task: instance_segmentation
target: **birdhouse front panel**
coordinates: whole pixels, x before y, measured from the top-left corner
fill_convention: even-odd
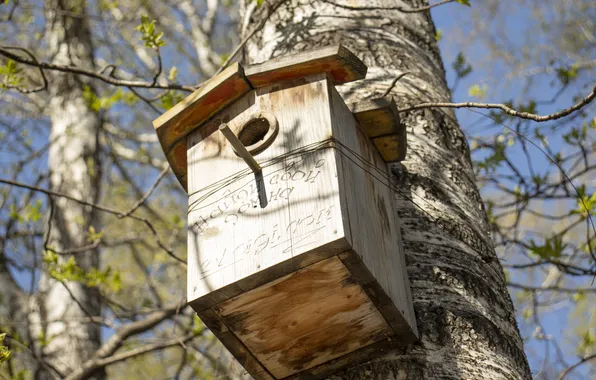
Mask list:
[[[190,137],[188,157],[189,167],[189,276],[196,280],[188,283],[188,300],[193,301],[198,299],[207,306],[262,284],[322,259],[350,249],[350,230],[346,220],[342,217],[336,155],[331,146],[332,131],[325,74],[319,74],[317,79],[304,78],[281,85],[274,85],[249,92],[206,124],[201,130]],[[247,146],[263,144],[255,157],[263,167],[262,176],[255,176],[217,128],[224,122]],[[268,274],[265,270],[279,264],[283,267]],[[264,138],[271,128],[275,129],[270,141]]]

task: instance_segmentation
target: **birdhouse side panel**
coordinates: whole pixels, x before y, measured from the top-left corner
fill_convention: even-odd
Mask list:
[[[341,97],[334,87],[330,87],[333,133],[338,139],[337,157],[340,167],[340,192],[347,205],[353,246],[353,250],[362,261],[372,276],[389,298],[384,300],[384,295],[369,287],[369,295],[379,301],[380,307],[389,312],[384,314],[399,336],[402,332],[412,341],[417,333],[409,282],[407,274],[399,224],[393,198],[397,190],[390,180],[387,165],[366,134],[360,127]]]
[[[188,300],[202,307],[208,307],[323,259],[351,248],[347,222],[342,216],[342,205],[340,201],[336,157],[330,143],[331,130],[327,79],[323,74],[261,88],[248,94],[218,114],[189,137],[188,163],[189,167]],[[229,143],[216,128],[224,121],[237,136],[242,136],[243,128],[252,115],[266,113],[276,118],[279,128],[273,143],[254,157],[263,169],[261,177],[255,175],[241,158],[236,155]]]

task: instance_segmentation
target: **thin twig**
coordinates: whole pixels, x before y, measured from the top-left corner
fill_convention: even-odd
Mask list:
[[[49,195],[64,198],[86,206],[88,206],[117,216],[130,218],[144,223],[150,230],[154,236],[157,244],[161,248],[171,257],[181,263],[186,265],[186,261],[175,255],[172,250],[168,249],[161,241],[154,227],[148,219],[132,215],[125,215],[120,211],[98,204],[82,200],[71,196],[67,194],[57,192],[11,180],[0,178],[0,183],[1,183],[36,191]]]
[[[0,54],[17,62],[27,65],[44,69],[87,76],[93,78],[103,81],[103,82],[117,86],[159,89],[164,89],[179,90],[188,92],[192,92],[196,89],[191,86],[176,84],[162,84],[144,81],[140,81],[124,80],[116,78],[112,75],[106,75],[101,72],[94,71],[71,65],[61,65],[45,62],[40,62],[36,59],[32,58],[26,58],[10,52],[9,49],[14,49],[14,47],[6,46],[0,46]]]
[[[156,312],[146,318],[123,326],[102,345],[89,360],[85,362],[69,375],[67,379],[82,379],[87,378],[96,371],[101,368],[116,361],[125,360],[119,355],[114,355],[115,351],[123,345],[125,340],[132,336],[140,334],[151,329],[165,320],[173,316],[179,308],[179,303],[165,310]],[[175,339],[175,344],[179,344],[178,339]],[[181,304],[186,304],[186,301],[182,301]]]
[[[392,90],[398,81],[406,75],[411,74],[410,72],[404,72],[397,76],[390,84],[386,90],[382,95],[380,95],[381,98],[387,96]]]
[[[257,32],[263,28],[268,20],[271,16],[283,3],[287,2],[287,0],[282,0],[273,6],[269,6],[266,16],[261,20],[257,26],[250,31],[234,49],[226,60],[220,67],[215,74],[216,75],[223,71],[230,63],[232,60],[244,46]]]
[[[144,194],[142,198],[137,201],[130,209],[123,214],[118,218],[123,218],[128,216],[144,203],[149,197],[158,185],[161,180],[165,177],[171,166],[167,165],[160,173],[157,178],[146,193]]]
[[[43,84],[35,88],[31,89],[27,89],[23,87],[19,86],[6,86],[9,88],[14,89],[22,93],[33,93],[42,91],[46,90],[48,86],[48,82],[43,69],[39,67],[40,74],[43,80]],[[28,55],[35,63],[40,64],[35,57],[32,52],[25,48],[15,46],[10,46],[5,48],[15,50],[21,51]]]
[[[554,113],[546,115],[539,115],[527,112],[523,112],[515,110],[504,104],[467,102],[461,103],[450,103],[440,102],[424,103],[399,109],[399,113],[407,112],[419,109],[432,108],[472,108],[495,109],[499,109],[511,116],[538,122],[542,122],[559,119],[567,116],[579,110],[592,102],[596,97],[596,84],[590,93],[579,102],[570,107]]]
[[[568,368],[560,375],[559,380],[561,380],[565,377],[572,371],[579,366],[591,360],[592,360],[596,359],[596,354],[592,354],[592,355],[586,357],[582,359],[578,362]]]

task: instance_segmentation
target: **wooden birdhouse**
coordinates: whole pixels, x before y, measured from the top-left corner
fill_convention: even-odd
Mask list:
[[[279,58],[244,68],[235,63],[153,122],[161,143],[174,172],[189,194],[188,221],[188,302],[206,324],[255,379],[317,379],[374,356],[394,346],[410,344],[418,338],[394,197],[386,162],[403,160],[406,148],[405,131],[400,124],[395,104],[389,97],[347,106],[333,86],[365,78],[366,66],[346,48],[337,46]]]

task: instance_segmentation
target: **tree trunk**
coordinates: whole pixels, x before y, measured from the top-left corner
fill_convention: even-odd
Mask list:
[[[49,158],[50,189],[89,202],[96,202],[99,195],[100,164],[98,157],[98,136],[101,120],[98,114],[89,109],[83,95],[85,83],[71,74],[56,73],[49,82],[50,106],[48,110],[51,123]],[[38,332],[44,337],[40,354],[61,373],[66,374],[77,368],[96,351],[100,342],[100,330],[98,325],[90,321],[91,317],[97,317],[101,314],[98,289],[88,287],[80,281],[58,281],[44,270],[40,279],[38,304],[42,330]],[[53,57],[53,63],[91,68],[93,64],[93,49],[85,14],[86,3],[79,1],[62,1],[46,3],[47,15],[46,39]],[[55,198],[48,245],[57,252],[83,247],[90,244],[87,240],[90,225],[99,231],[98,216],[94,210],[63,198]],[[92,249],[75,255],[76,265],[86,271],[98,265],[98,249]],[[60,255],[59,263],[64,264],[70,259],[71,255]]]
[[[420,337],[419,342],[406,348],[387,353],[378,359],[335,374],[332,379],[530,379],[531,375],[516,322],[512,303],[505,284],[503,272],[495,253],[490,237],[486,214],[476,185],[468,146],[452,111],[443,109],[427,109],[400,114],[407,128],[409,149],[407,159],[400,164],[390,164],[396,186],[397,212],[402,223],[402,232]],[[369,67],[367,79],[340,87],[340,91],[347,103],[380,96],[398,75],[408,72],[390,91],[400,106],[432,101],[451,101],[443,66],[435,37],[435,28],[428,12],[407,13],[402,11],[427,5],[426,1],[371,0],[363,1],[334,0],[298,1],[284,1],[267,21],[263,29],[251,39],[244,52],[247,63],[256,63],[278,56],[333,44],[342,43],[358,55]],[[254,13],[249,29],[258,25],[266,11]]]

